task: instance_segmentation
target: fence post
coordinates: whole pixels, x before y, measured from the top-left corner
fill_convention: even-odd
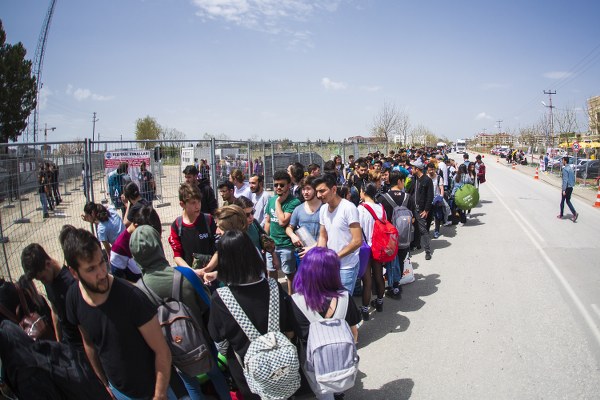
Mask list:
[[[21,217],[16,220],[15,219],[15,223],[30,223],[30,219],[24,217],[23,208],[22,204],[23,200],[21,197],[21,181],[20,177],[21,173],[20,168],[20,163],[18,155],[17,158],[16,170],[17,178],[17,197],[19,204],[20,213]],[[34,169],[34,174],[38,173],[36,169],[38,168]]]
[[[343,166],[346,161],[346,139],[344,139],[342,143],[342,164]]]
[[[309,163],[312,164],[313,162],[312,151],[311,144],[309,141],[308,145],[309,159]]]
[[[215,153],[216,151],[215,138],[213,137],[210,141],[210,153],[211,175],[211,179],[213,183],[213,187],[216,189],[217,185],[218,186],[216,170],[216,157]]]
[[[84,159],[86,159],[90,162],[86,164],[86,180],[89,185],[88,189],[88,193],[85,193],[86,200],[89,201],[95,202],[92,169],[92,164],[93,160],[92,153],[92,148],[93,144],[90,140],[86,138],[85,143],[84,149],[85,147]]]
[[[273,175],[275,171],[275,167],[274,152],[274,146],[275,142],[271,142],[271,173],[270,175],[272,180]],[[272,181],[272,187],[273,185],[273,179]],[[266,185],[266,181],[265,179],[265,183]]]

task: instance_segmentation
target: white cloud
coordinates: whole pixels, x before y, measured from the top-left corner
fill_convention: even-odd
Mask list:
[[[336,82],[326,77],[322,78],[321,83],[327,90],[343,90],[347,88],[347,84],[343,82]]]
[[[484,112],[480,112],[475,118],[477,120],[481,120],[485,119],[490,120],[493,118],[491,116]]]
[[[564,71],[550,71],[552,72],[547,72],[542,75],[546,78],[557,80],[567,78],[573,75],[572,74],[572,73]]]
[[[293,22],[307,22],[311,16],[319,12],[335,12],[342,0],[192,0],[192,4],[197,8],[196,15],[205,20],[221,20],[246,28],[273,34],[284,34],[292,37],[292,44],[307,38],[301,37],[307,33],[303,31],[298,32],[289,26]]]
[[[53,95],[52,91],[44,86],[44,87],[41,88],[38,99],[39,105],[40,110],[45,110],[48,102],[48,98]]]
[[[74,89],[70,83],[65,91],[67,95],[74,97],[78,101],[82,101],[90,99],[96,101],[107,101],[112,100],[115,96],[106,96],[94,93],[90,90],[86,88],[80,88]]]

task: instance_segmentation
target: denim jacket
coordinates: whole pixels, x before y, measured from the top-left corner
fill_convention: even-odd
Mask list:
[[[574,171],[572,165],[568,164],[562,168],[562,189],[563,193],[568,187],[574,187],[575,183],[575,176]]]

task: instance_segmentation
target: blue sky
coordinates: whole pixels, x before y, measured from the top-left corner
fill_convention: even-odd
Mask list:
[[[188,139],[201,138],[204,133],[225,134],[234,139],[341,139],[356,135],[368,135],[374,117],[387,101],[408,114],[412,128],[421,124],[437,135],[452,139],[471,136],[481,131],[498,132],[497,120],[502,120],[502,129],[514,132],[539,122],[546,110],[540,102],[549,100],[542,90],[557,90],[552,102],[559,109],[577,110],[580,131],[587,131],[586,99],[600,95],[600,0],[495,1],[273,0],[58,0],[50,28],[44,63],[40,123],[57,128],[47,140],[68,140],[92,136],[92,113],[97,112],[96,130],[104,140],[134,138],[135,120],[150,115],[163,126],[184,132]],[[9,43],[23,42],[32,60],[49,0],[1,0],[0,14]]]

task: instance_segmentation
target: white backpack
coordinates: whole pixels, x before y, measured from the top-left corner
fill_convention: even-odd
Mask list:
[[[243,361],[235,354],[243,368],[244,375],[251,391],[263,399],[270,400],[286,399],[292,396],[300,386],[299,361],[296,348],[279,329],[279,296],[278,285],[274,279],[268,279],[270,293],[268,317],[268,332],[262,335],[251,322],[236,300],[228,287],[220,288],[216,290],[230,313],[251,342]]]
[[[358,370],[359,357],[353,335],[349,326],[345,319],[349,301],[348,293],[344,292],[337,300],[336,312],[329,318],[323,318],[319,313],[309,309],[303,296],[298,294],[292,294],[293,300],[306,317],[310,323],[309,333],[306,348],[305,374],[315,394],[336,393],[344,392],[354,386]]]

